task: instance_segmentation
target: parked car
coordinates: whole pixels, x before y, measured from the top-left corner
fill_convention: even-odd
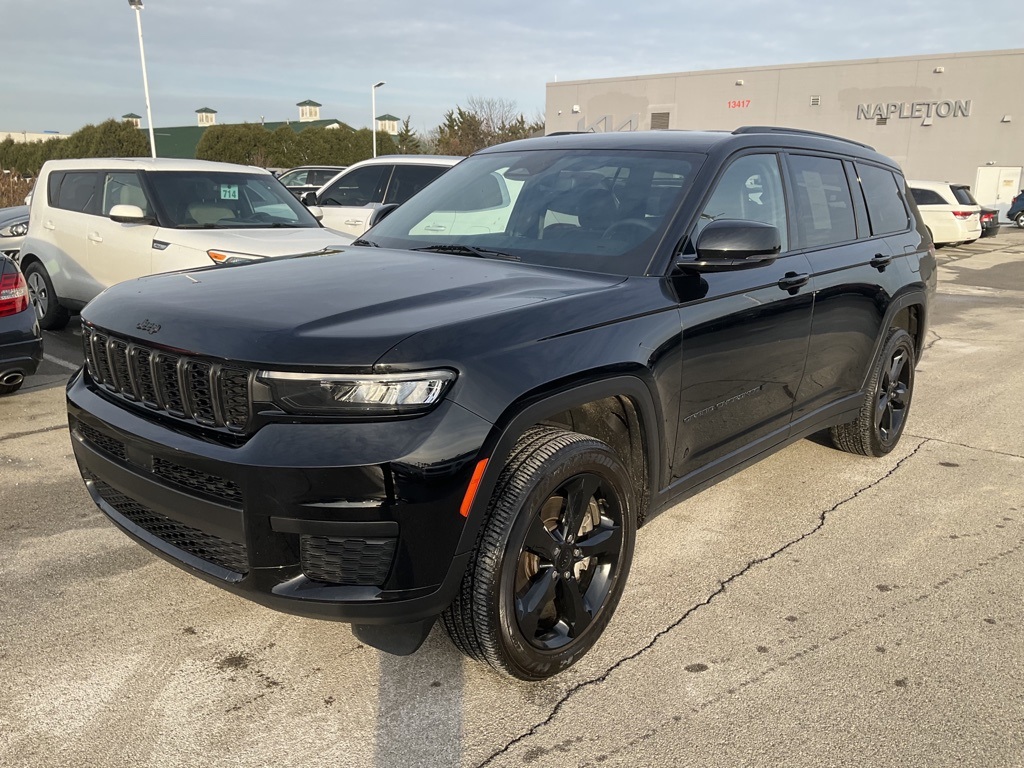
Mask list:
[[[302,195],[308,192],[315,192],[348,167],[346,166],[302,166],[290,169],[277,174],[278,179],[292,194],[301,199]]]
[[[1024,228],[1024,189],[1019,194],[1013,198],[1011,205],[1007,212],[1007,220],[1015,223],[1018,228]]]
[[[8,256],[0,254],[0,395],[7,395],[19,390],[26,377],[35,373],[42,359],[43,351],[43,342],[37,319],[32,309],[27,283],[16,262]]]
[[[0,255],[5,255],[17,261],[21,245],[28,230],[29,216],[29,207],[26,205],[0,209]]]
[[[318,221],[319,211],[305,208],[266,170],[229,164],[173,159],[91,159],[50,161],[43,165],[32,206],[29,230],[21,249],[21,262],[43,330],[65,327],[72,311],[76,311],[110,285],[150,274],[341,248],[351,242],[351,237],[322,228]]]
[[[196,283],[165,275],[111,288],[85,308],[82,320],[87,364],[70,382],[67,394],[72,445],[86,485],[97,506],[127,535],[191,573],[260,604],[300,615],[351,622],[360,640],[393,653],[413,653],[439,616],[457,649],[509,675],[537,681],[578,662],[606,629],[624,588],[635,547],[656,544],[635,532],[651,516],[795,440],[827,428],[839,449],[876,458],[892,451],[906,427],[936,284],[935,251],[897,164],[861,144],[793,129],[748,128],[728,132],[655,131],[552,136],[491,147],[463,161],[376,224],[344,255],[293,259],[207,272]],[[422,223],[465,212],[468,222],[435,234]],[[480,231],[481,195],[501,210],[488,212],[493,228]],[[496,175],[516,194],[493,196]]]
[[[999,216],[999,211],[996,209],[981,207],[980,219],[982,230],[981,237],[989,237],[997,235],[1000,229]]]
[[[358,237],[369,228],[371,218],[380,206],[403,203],[463,158],[450,156],[412,155],[395,155],[378,157],[355,163],[326,183],[315,195],[307,194],[303,201],[322,208],[324,226]]]
[[[974,198],[967,185],[930,181],[908,180],[908,184],[920,211],[925,224],[937,247],[970,243],[980,238],[982,233],[981,218],[981,207]]]

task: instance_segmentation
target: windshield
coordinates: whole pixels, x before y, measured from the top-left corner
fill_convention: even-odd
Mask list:
[[[275,179],[269,174],[220,172],[214,171],[159,171],[146,174],[163,226],[180,229],[209,228],[221,229],[294,227],[303,228],[319,227],[318,223],[304,206]]]
[[[627,275],[643,275],[658,241],[688,190],[703,157],[699,155],[654,151],[590,150],[554,150],[484,153],[461,162],[366,233],[364,242],[385,247],[441,250],[471,256],[512,258],[524,263]]]

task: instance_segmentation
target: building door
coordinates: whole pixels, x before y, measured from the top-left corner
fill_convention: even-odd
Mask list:
[[[983,166],[978,168],[975,187],[973,191],[975,197],[981,205],[998,209],[1000,213],[1000,220],[1005,220],[1007,211],[1013,199],[1021,189],[1022,167]]]

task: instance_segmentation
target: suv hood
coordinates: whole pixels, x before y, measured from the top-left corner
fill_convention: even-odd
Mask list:
[[[565,271],[470,257],[357,247],[333,254],[200,269],[146,277],[112,286],[91,302],[82,313],[83,320],[124,336],[136,337],[142,342],[204,356],[298,370],[308,366],[340,366],[367,369],[400,341],[424,329],[463,322],[536,303],[605,290],[623,281],[625,277]]]
[[[354,240],[351,236],[323,228],[300,228],[207,229],[160,229],[154,238],[171,244],[204,252],[213,249],[270,257],[294,255],[321,250],[327,246],[347,246]]]

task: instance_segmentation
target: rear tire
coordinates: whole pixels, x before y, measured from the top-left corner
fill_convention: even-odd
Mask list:
[[[501,673],[524,680],[543,680],[575,664],[596,642],[610,620],[624,588],[633,553],[636,525],[636,503],[628,472],[609,445],[587,436],[550,427],[535,427],[524,433],[514,448],[493,492],[474,555],[457,596],[441,618],[454,646],[473,659],[485,661]]]
[[[1020,212],[1014,217],[1014,222],[1018,228],[1024,229],[1024,212]]]
[[[831,435],[834,445],[841,450],[866,456],[880,457],[889,453],[897,444],[905,426],[913,393],[915,358],[914,340],[905,329],[891,329],[874,366],[867,393],[864,398],[858,417],[850,422],[832,427]]]
[[[46,270],[40,262],[32,261],[24,270],[26,280],[32,301],[40,326],[44,330],[60,330],[67,326],[70,319],[70,312],[60,304],[49,275]]]

